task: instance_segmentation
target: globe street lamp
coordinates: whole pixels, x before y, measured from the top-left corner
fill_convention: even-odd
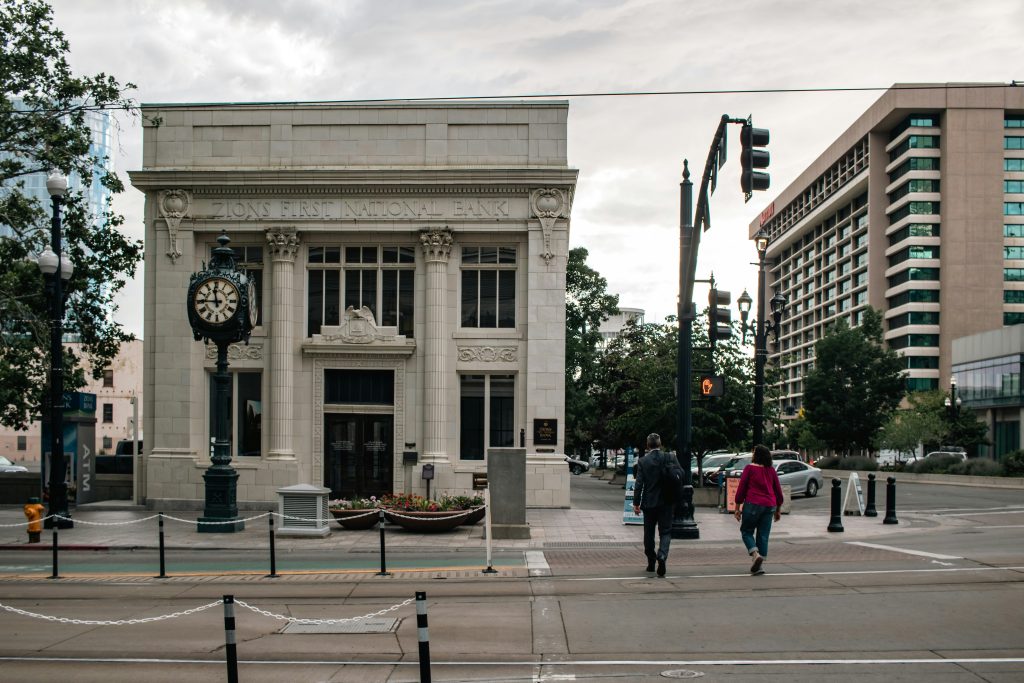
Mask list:
[[[73,272],[73,266],[67,254],[62,253],[61,230],[61,207],[67,188],[67,178],[58,171],[54,171],[47,179],[46,184],[52,203],[51,241],[38,258],[38,265],[44,276],[51,306],[50,431],[49,510],[44,525],[48,528],[70,528],[74,526],[69,514],[63,436],[64,383],[62,338],[63,333],[64,299],[64,285],[70,278]]]
[[[755,235],[755,243],[758,253],[758,307],[756,319],[752,325],[747,322],[753,301],[746,290],[738,297],[737,302],[741,319],[740,326],[745,344],[748,331],[754,334],[755,350],[755,376],[754,399],[753,440],[755,445],[763,443],[764,395],[764,375],[767,356],[767,345],[768,335],[774,332],[777,341],[783,313],[788,303],[787,297],[777,292],[770,301],[772,320],[766,320],[765,303],[766,290],[765,279],[766,253],[769,241],[766,233],[762,230]]]
[[[962,404],[962,400],[957,393],[957,381],[955,376],[951,376],[950,381],[950,394],[944,400],[944,404],[947,414],[951,421],[956,421],[959,416]]]

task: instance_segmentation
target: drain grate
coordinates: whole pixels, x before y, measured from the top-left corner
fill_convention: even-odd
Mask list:
[[[398,624],[398,618],[375,618],[358,621],[340,623],[310,624],[290,622],[279,632],[283,634],[377,634],[394,632]]]
[[[565,549],[588,548],[630,548],[642,546],[642,542],[632,541],[602,541],[598,542],[590,541],[585,542],[571,541],[565,542],[546,542],[542,545],[544,549]]]

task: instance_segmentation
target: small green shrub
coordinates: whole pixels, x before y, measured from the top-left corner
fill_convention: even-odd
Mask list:
[[[981,476],[1001,476],[1004,469],[1002,465],[991,460],[985,459],[972,459],[967,461],[955,463],[949,467],[948,474]]]
[[[878,471],[878,464],[874,459],[860,456],[842,457],[829,456],[821,459],[815,462],[815,466],[821,469],[851,470],[866,471]]]
[[[1024,476],[1024,451],[1018,450],[1003,456],[1002,464],[1004,469],[1004,475],[1018,477]]]

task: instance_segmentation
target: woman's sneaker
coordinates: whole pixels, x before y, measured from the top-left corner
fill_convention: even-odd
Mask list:
[[[753,562],[750,569],[751,574],[756,575],[763,574],[764,572],[762,566],[764,559],[756,550],[752,553]]]

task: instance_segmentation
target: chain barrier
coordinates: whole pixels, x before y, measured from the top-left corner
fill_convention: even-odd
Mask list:
[[[183,611],[152,617],[121,620],[93,620],[77,619],[40,614],[31,612],[0,603],[0,608],[6,611],[20,615],[47,621],[68,624],[98,626],[113,626],[134,625],[155,622],[194,614],[211,608],[220,605],[220,600]]]
[[[321,625],[338,624],[355,622],[377,617],[411,604],[416,598],[410,598],[404,601],[373,613],[355,617],[332,619],[310,619],[293,617],[266,611],[248,604],[236,598],[234,601],[237,605],[241,606],[261,615],[298,624]]]
[[[275,513],[266,512],[251,517],[240,519],[234,519],[219,521],[209,521],[189,520],[171,516],[164,513],[163,518],[187,524],[212,525],[222,526],[226,523],[249,522],[263,518]]]
[[[156,514],[135,520],[116,522],[96,522],[84,520],[77,518],[64,517],[58,514],[55,514],[50,516],[57,519],[73,521],[77,524],[81,524],[91,526],[121,526],[139,523],[155,519],[160,515]]]
[[[447,516],[441,517],[431,517],[432,520],[447,520],[466,516],[473,510],[463,510]],[[386,509],[386,513],[389,515],[401,518],[415,520],[421,520],[422,518],[403,514],[392,509]]]

